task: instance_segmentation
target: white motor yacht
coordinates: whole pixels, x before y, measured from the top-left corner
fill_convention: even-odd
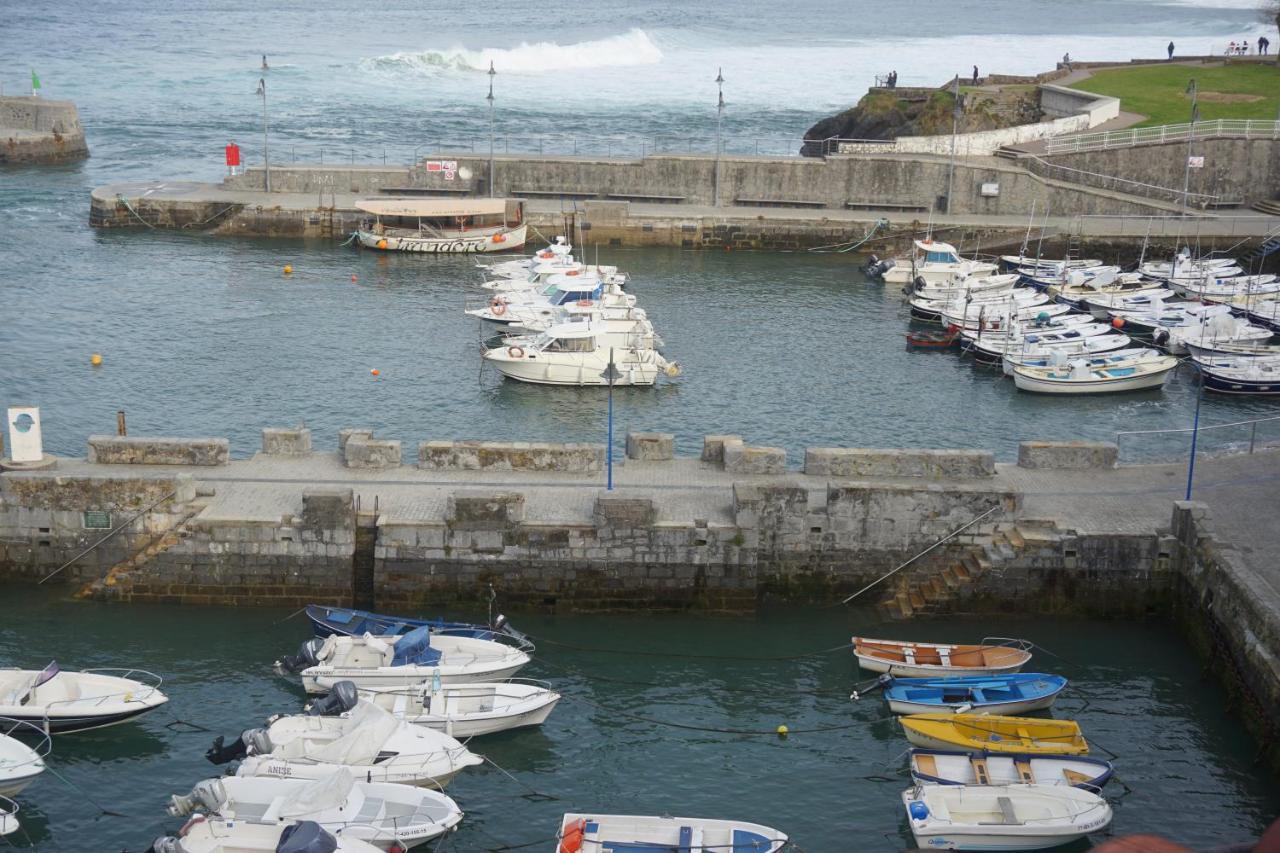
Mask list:
[[[342,711],[356,697],[373,703],[406,722],[444,732],[454,737],[465,738],[544,724],[561,697],[544,682],[512,679],[500,682],[447,685],[430,682],[410,687],[355,691],[353,687],[343,691],[337,689],[329,696],[312,704],[311,711],[324,714]]]
[[[55,661],[41,670],[0,669],[0,717],[27,721],[53,734],[106,727],[127,721],[163,705],[169,700],[159,689],[163,679],[152,673],[138,669],[97,669],[78,671],[63,671]]]
[[[532,339],[527,345],[517,344],[488,350],[481,356],[507,378],[537,384],[584,386],[602,386],[610,384],[608,370],[611,360],[614,367],[613,385],[653,385],[660,374],[675,377],[681,371],[676,363],[668,361],[653,348],[620,348],[609,344],[605,331],[589,324],[565,323],[553,327]]]
[[[890,267],[883,272],[883,280],[889,284],[901,284],[914,283],[918,277],[927,283],[945,283],[958,276],[970,276],[977,277],[994,275],[997,271],[997,265],[989,262],[962,259],[954,246],[944,242],[928,238],[913,241],[914,251],[911,257],[895,259]]]

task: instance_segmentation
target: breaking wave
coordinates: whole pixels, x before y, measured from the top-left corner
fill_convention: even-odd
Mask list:
[[[487,71],[491,62],[499,73],[516,73],[533,74],[542,72],[593,68],[609,66],[632,66],[658,64],[663,58],[662,52],[645,31],[634,27],[626,33],[605,38],[562,45],[555,42],[522,43],[514,48],[485,48],[473,51],[462,47],[416,52],[400,52],[361,61],[361,67],[370,70],[436,75],[444,71]]]

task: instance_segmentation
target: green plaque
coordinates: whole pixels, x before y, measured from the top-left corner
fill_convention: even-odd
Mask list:
[[[85,511],[83,514],[83,526],[87,529],[111,529],[111,513],[103,511]]]

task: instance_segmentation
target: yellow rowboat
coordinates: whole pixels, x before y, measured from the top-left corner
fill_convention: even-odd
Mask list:
[[[905,734],[911,744],[928,749],[957,750],[1044,755],[1050,754],[1085,755],[1089,749],[1078,724],[1073,721],[975,714],[917,714],[900,718]]]

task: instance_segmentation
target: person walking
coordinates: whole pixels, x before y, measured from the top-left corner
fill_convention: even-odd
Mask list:
[[[977,86],[979,83],[979,70],[977,65],[974,64],[972,74],[972,85]]]
[[[1064,54],[1062,61],[1062,63],[1069,72],[1072,71],[1071,60],[1069,52]]]
[[[1170,41],[1167,47],[1168,60],[1172,60],[1174,53],[1175,49],[1175,45],[1173,41]]]
[[[1258,42],[1258,49],[1259,55],[1267,55],[1269,48],[1269,40],[1265,37],[1259,37]]]

